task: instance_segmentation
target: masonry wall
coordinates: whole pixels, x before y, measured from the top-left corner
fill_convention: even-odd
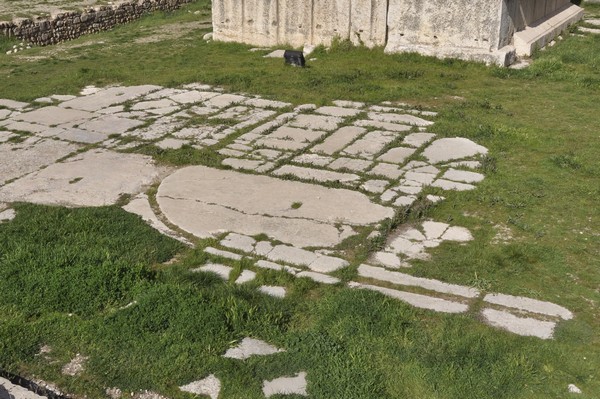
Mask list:
[[[33,20],[29,19],[19,19],[9,22],[0,22],[0,34],[16,38],[37,45],[45,45],[54,44],[74,39],[85,34],[94,33],[111,29],[116,25],[130,22],[139,18],[144,14],[155,11],[170,11],[194,0],[134,0],[110,6],[98,6],[82,12],[66,12],[57,14],[48,19]]]
[[[372,47],[385,45],[386,37],[387,0],[213,0],[213,36],[215,40],[242,42],[259,46],[270,46],[280,44],[287,44],[299,48],[305,44],[329,45],[335,37],[350,40],[354,43]]]

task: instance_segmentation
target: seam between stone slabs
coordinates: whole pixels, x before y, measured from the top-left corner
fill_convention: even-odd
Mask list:
[[[213,206],[217,206],[236,212],[240,213],[247,216],[258,216],[272,218],[277,218],[293,220],[305,220],[332,227],[336,228],[339,234],[343,233],[335,226],[336,222],[331,224],[320,220],[303,217],[280,216],[256,213],[247,213],[235,208],[221,204],[209,202],[202,201],[197,199],[189,198],[180,198],[164,195],[157,196],[157,200],[159,198],[163,198],[170,199],[174,201],[192,201],[203,204]],[[369,226],[378,224],[378,222],[370,224],[362,224],[342,223],[343,225],[350,226]],[[264,176],[263,174],[254,173],[258,175]]]

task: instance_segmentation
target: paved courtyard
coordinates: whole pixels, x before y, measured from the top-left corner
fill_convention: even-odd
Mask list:
[[[402,210],[418,204],[439,202],[455,191],[475,190],[485,178],[480,165],[488,150],[467,138],[440,137],[428,131],[437,114],[393,102],[373,106],[341,100],[320,107],[310,104],[297,106],[243,94],[224,93],[221,89],[197,83],[178,88],[151,86],[87,88],[78,96],[54,95],[29,104],[0,98],[0,224],[16,216],[10,204],[17,201],[66,206],[99,206],[125,202],[124,210],[137,214],[157,230],[190,245],[191,237],[219,237],[219,244],[204,250],[224,259],[248,259],[250,264],[234,282],[244,284],[268,268],[324,284],[346,284],[349,289],[372,290],[419,308],[446,313],[464,313],[476,305],[485,324],[522,335],[551,340],[557,322],[573,318],[571,311],[552,303],[497,293],[485,294],[474,288],[411,275],[411,264],[415,259],[428,260],[428,250],[445,242],[460,248],[474,239],[468,228],[428,219],[417,225],[402,225],[390,234],[383,248],[358,267],[352,282],[342,282],[336,272],[351,265],[337,245],[369,228],[373,239],[382,223]],[[191,166],[177,168],[158,165],[151,157],[140,153],[151,145],[163,150],[214,148],[222,156],[219,167]],[[298,369],[298,374],[263,383],[265,397],[283,393],[306,395],[306,373]],[[242,360],[253,355],[268,356],[284,350],[249,337],[223,356]],[[217,397],[222,383],[213,375],[181,387],[183,391]],[[214,273],[228,281],[233,268],[219,263],[208,263],[192,271]],[[260,286],[260,292],[276,297],[286,297],[285,286]],[[157,186],[156,194],[147,195],[151,186]]]

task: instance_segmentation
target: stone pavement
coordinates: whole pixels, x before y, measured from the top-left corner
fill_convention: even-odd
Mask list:
[[[479,167],[488,150],[467,138],[441,137],[427,131],[437,114],[411,108],[403,104],[384,103],[375,106],[340,100],[321,108],[311,104],[298,106],[248,95],[225,93],[221,89],[194,83],[178,89],[153,86],[86,88],[80,96],[52,95],[31,104],[0,98],[0,223],[8,223],[16,215],[10,204],[17,201],[68,206],[103,206],[129,198],[123,209],[139,215],[155,229],[191,245],[189,237],[219,237],[219,244],[204,250],[220,263],[201,264],[191,272],[212,272],[236,284],[248,284],[264,294],[284,299],[288,290],[282,286],[255,285],[254,279],[267,268],[324,284],[343,284],[337,272],[350,266],[345,253],[334,248],[344,240],[370,228],[373,238],[384,220],[415,204],[440,202],[453,191],[474,190],[485,178]],[[468,229],[429,219],[418,225],[401,226],[389,235],[384,247],[359,266],[349,288],[375,291],[419,308],[448,313],[479,312],[482,322],[521,335],[550,339],[558,321],[573,318],[572,313],[556,304],[500,294],[484,294],[473,288],[410,275],[411,261],[428,259],[428,249],[441,245],[467,245],[474,238]],[[159,151],[176,151],[181,148],[214,150],[221,156],[220,165],[173,168],[158,165],[151,157],[141,154],[149,148]],[[264,382],[263,390],[266,397],[282,392],[277,387],[298,385],[293,392],[306,395],[305,372]],[[221,382],[213,375],[181,387],[189,392],[217,397]],[[244,258],[252,265],[234,277],[228,262]],[[153,183],[159,185],[154,199],[145,194]],[[253,355],[242,346],[236,353]],[[277,348],[253,344],[276,352]]]

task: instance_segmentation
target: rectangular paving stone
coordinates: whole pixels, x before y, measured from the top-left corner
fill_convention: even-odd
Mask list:
[[[325,115],[339,117],[350,117],[358,115],[361,111],[356,109],[340,107],[326,106],[315,109],[315,113]]]
[[[484,297],[484,301],[490,303],[494,304],[522,310],[534,313],[542,314],[548,316],[560,317],[565,320],[569,320],[573,318],[573,314],[567,309],[561,306],[549,302],[532,299],[524,297],[501,294],[489,294]]]
[[[279,109],[289,107],[293,104],[284,102],[278,101],[269,100],[257,98],[250,98],[243,103],[251,106],[261,108],[274,108]]]
[[[192,268],[192,272],[207,272],[216,274],[224,280],[228,280],[230,275],[233,268],[225,265],[219,264],[212,264],[212,263],[193,269]]]
[[[0,106],[8,108],[14,110],[20,110],[28,106],[29,105],[28,103],[16,101],[8,99],[0,99]]]
[[[50,106],[41,108],[15,116],[13,119],[26,122],[35,123],[47,126],[59,125],[69,123],[71,124],[91,119],[95,116],[93,113],[77,110],[69,109],[65,109],[55,106]]]
[[[69,108],[87,111],[97,111],[103,108],[123,103],[162,88],[160,86],[148,85],[141,85],[143,86],[115,87],[101,89],[93,94],[78,97],[60,104],[59,107],[64,108]]]
[[[333,133],[322,142],[311,149],[312,152],[322,153],[330,155],[341,150],[356,139],[367,131],[366,129],[354,126],[346,126],[339,129]]]
[[[385,146],[394,141],[394,137],[381,131],[373,131],[368,133],[343,150],[344,154],[352,155],[364,158],[371,159],[377,154],[383,150]]]
[[[433,122],[417,117],[413,115],[399,114],[389,113],[385,113],[369,112],[368,117],[373,120],[390,123],[396,123],[422,127],[433,125]]]
[[[519,317],[514,315],[509,312],[494,309],[486,308],[481,313],[487,323],[492,326],[503,329],[522,336],[533,336],[542,339],[552,339],[556,325],[556,322],[538,320],[538,319],[526,317]]]
[[[220,94],[217,96],[213,97],[206,101],[205,100],[205,105],[221,109],[230,106],[234,104],[241,103],[247,100],[247,97],[239,95],[227,94]]]
[[[282,126],[277,129],[267,137],[286,140],[290,140],[298,142],[313,142],[317,140],[325,134],[321,131],[317,131],[286,126]]]
[[[439,179],[432,183],[432,187],[436,187],[441,188],[445,190],[466,191],[475,189],[475,186],[468,184],[455,182],[448,180],[443,179]]]
[[[16,122],[9,120],[7,124],[3,127],[8,130],[17,131],[23,131],[38,134],[42,133],[50,129],[54,129],[47,126],[32,123],[24,122]]]
[[[416,147],[420,147],[432,140],[437,136],[435,134],[429,133],[419,132],[421,133],[412,133],[408,135],[403,139],[403,143],[409,146]]]
[[[367,169],[371,166],[372,162],[360,159],[341,157],[338,158],[329,165],[328,168],[335,170],[343,169],[347,169],[355,172],[359,172],[363,171]]]
[[[317,258],[313,262],[308,265],[309,269],[316,272],[323,273],[330,273],[336,271],[345,267],[349,266],[349,263],[343,259],[335,257],[323,255],[317,255]]]
[[[290,140],[279,139],[270,137],[264,137],[255,141],[255,145],[260,146],[282,150],[291,151],[296,151],[307,147],[311,144],[308,142],[301,142]]]
[[[278,176],[293,175],[299,178],[307,180],[313,180],[323,182],[333,182],[337,181],[346,183],[356,181],[360,179],[360,177],[354,174],[337,172],[301,167],[290,165],[284,165],[272,173]]]
[[[317,255],[312,252],[301,249],[289,246],[282,245],[278,245],[273,248],[273,250],[266,255],[267,259],[275,262],[279,261],[293,264],[298,265],[308,266],[317,259]]]
[[[405,173],[396,165],[385,163],[379,163],[368,172],[369,175],[378,175],[386,177],[392,179],[397,179]]]
[[[412,286],[417,286],[429,290],[446,294],[450,294],[460,296],[467,298],[475,298],[479,296],[479,291],[473,288],[452,284],[445,283],[438,280],[416,277],[404,273],[388,271],[382,268],[361,264],[358,269],[359,276],[388,282],[399,285]]]
[[[407,125],[403,125],[395,123],[386,122],[370,120],[359,120],[354,123],[355,126],[362,127],[370,127],[384,130],[394,132],[403,132],[411,130],[411,127]]]
[[[336,284],[340,282],[341,280],[337,278],[325,274],[309,271],[302,271],[295,276],[300,277],[306,277],[311,279],[314,281],[325,284]]]
[[[238,254],[227,251],[221,250],[211,247],[206,247],[204,250],[205,253],[208,253],[217,256],[223,257],[228,259],[237,260],[241,260],[242,256]]]
[[[407,158],[409,158],[416,150],[413,148],[401,147],[397,147],[391,149],[384,154],[379,157],[378,160],[385,162],[397,164],[404,164]]]
[[[171,95],[169,99],[181,104],[190,104],[202,102],[221,95],[219,93],[211,92],[198,91],[192,90],[193,91],[188,91]]]
[[[381,293],[386,296],[400,300],[418,308],[426,309],[446,313],[465,313],[468,309],[468,305],[462,303],[439,298],[392,289],[373,285],[350,282],[349,287],[356,288],[365,289]]]
[[[260,167],[263,163],[263,161],[252,160],[246,159],[231,158],[227,158],[221,162],[224,165],[229,166],[235,169],[254,170]]]
[[[78,125],[79,129],[94,131],[107,134],[122,134],[133,128],[143,125],[145,122],[143,121],[119,117],[111,115],[105,115],[98,118],[83,123]]]
[[[342,100],[335,100],[334,99],[333,104],[339,107],[354,108],[355,108],[359,109],[364,107],[366,103],[361,102],[357,102]]]
[[[343,118],[332,116],[318,115],[300,114],[291,121],[289,123],[290,126],[303,128],[313,130],[333,131],[333,130],[337,129],[339,124],[343,121]]]
[[[101,142],[108,139],[108,135],[102,133],[77,129],[59,129],[63,131],[54,136],[60,139],[64,140],[80,143],[92,144]]]

